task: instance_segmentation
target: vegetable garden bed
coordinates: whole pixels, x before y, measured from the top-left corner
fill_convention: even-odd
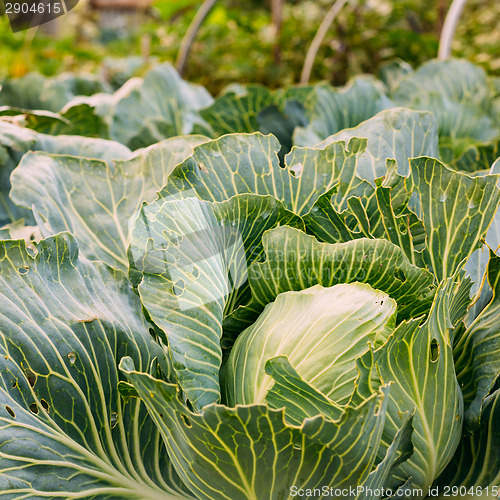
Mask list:
[[[459,498],[500,496],[500,159],[500,82],[465,60],[431,61],[414,70],[401,62],[384,67],[379,77],[359,76],[342,89],[323,83],[272,91],[257,85],[232,85],[215,100],[205,89],[182,80],[167,63],[114,91],[94,76],[76,75],[46,78],[34,74],[2,83],[0,102],[0,498],[270,499],[322,497],[367,499],[432,497],[449,493]]]

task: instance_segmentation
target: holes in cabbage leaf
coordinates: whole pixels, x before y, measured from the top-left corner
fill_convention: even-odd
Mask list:
[[[394,277],[402,282],[404,282],[406,281],[406,277],[404,273],[401,269],[399,269],[394,272]]]
[[[178,297],[180,296],[184,293],[185,289],[185,284],[183,280],[181,279],[180,279],[176,281],[173,286],[173,291],[174,295]]]
[[[298,163],[293,165],[288,169],[292,172],[292,174],[295,178],[299,178],[302,174],[303,169],[303,165],[302,163]]]
[[[72,352],[71,351],[68,355],[68,358],[71,364],[73,365],[76,361],[76,355]]]
[[[7,411],[12,418],[16,418],[15,412],[12,409],[12,408],[6,405],[5,407]]]
[[[29,408],[32,413],[37,414],[39,413],[39,409],[37,404],[36,403],[32,403]]]
[[[33,388],[34,387],[36,383],[37,377],[35,373],[29,369],[28,368],[25,372],[27,378],[30,386]]]
[[[430,346],[430,358],[431,362],[435,362],[438,360],[440,352],[439,351],[439,345],[436,339],[432,339]]]
[[[302,450],[302,447],[300,443],[294,443],[293,448],[296,450]]]
[[[110,423],[111,429],[113,429],[118,423],[118,416],[116,412],[112,412],[111,414]]]
[[[27,273],[28,273],[29,269],[29,267],[25,266],[21,267],[19,267],[18,270],[19,274],[23,275]]]
[[[49,412],[49,409],[50,407],[46,400],[44,400],[43,397],[40,401],[42,406],[46,412]]]
[[[17,386],[17,380],[14,380],[11,385],[12,388],[16,388]]]
[[[181,416],[186,426],[190,428],[191,426],[192,428],[192,424],[190,420],[186,415],[182,414],[181,415]]]
[[[159,337],[154,328],[150,327],[149,329],[149,333],[154,340],[159,343]]]

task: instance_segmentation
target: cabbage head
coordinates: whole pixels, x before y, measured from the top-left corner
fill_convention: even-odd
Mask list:
[[[268,360],[278,356],[286,356],[301,377],[319,391],[339,404],[346,404],[352,394],[357,375],[356,360],[368,351],[369,343],[378,347],[385,343],[395,327],[397,303],[385,293],[373,289],[367,284],[354,283],[350,284],[338,284],[328,288],[319,285],[297,292],[291,291],[280,294],[275,301],[267,305],[255,323],[241,333],[231,351],[225,367],[226,399],[231,406],[238,404],[265,403],[267,393],[274,383],[273,378],[265,373],[265,367]]]

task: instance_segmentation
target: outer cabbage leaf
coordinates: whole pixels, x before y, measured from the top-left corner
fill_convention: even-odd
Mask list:
[[[40,230],[37,226],[32,226],[26,225],[23,219],[19,220],[4,226],[0,229],[0,240],[24,240],[25,242],[27,251],[34,256],[37,252],[35,243],[41,240],[42,236]]]
[[[78,135],[105,139],[109,139],[109,130],[110,112],[116,99],[114,94],[99,93],[92,96],[79,96],[74,98],[63,107],[60,113],[11,107],[0,107],[0,117],[13,117],[5,120],[33,130],[37,132],[52,135]]]
[[[308,125],[311,110],[310,108],[314,101],[315,86],[294,86],[280,89],[275,92],[275,105],[262,110],[257,117],[259,128],[264,134],[271,133],[277,137],[282,145],[280,153],[280,159],[293,148],[293,134],[296,128],[300,126],[304,127]]]
[[[380,67],[377,73],[378,78],[384,83],[387,90],[391,91],[398,86],[402,78],[413,71],[413,69],[411,65],[404,61],[397,58],[384,64]]]
[[[285,419],[289,422],[299,425],[307,418],[323,415],[334,420],[338,419],[345,410],[302,379],[289,362],[286,356],[279,356],[266,361],[266,373],[274,378],[274,384],[268,392],[266,398],[271,407],[278,408],[285,407]],[[351,493],[350,498],[365,499],[380,498],[390,478],[398,466],[409,458],[414,450],[411,441],[412,428],[410,417],[396,434],[382,461],[367,476],[363,488],[357,492],[357,496]],[[369,434],[369,442],[365,442],[366,449],[363,454],[372,461],[379,449],[381,436],[379,432],[374,432],[377,426],[377,422],[373,420],[365,423],[364,429],[358,431]],[[356,382],[355,393],[365,393],[359,405],[364,406],[367,400],[373,398],[374,392],[369,380],[364,376],[364,370],[360,369],[360,376]],[[388,386],[382,390],[388,395]],[[367,370],[372,371],[372,364]],[[380,496],[374,491],[379,490]],[[354,396],[350,403],[354,403]]]
[[[478,425],[480,418],[484,399],[488,396],[500,374],[500,258],[491,251],[487,271],[488,282],[494,293],[491,300],[462,335],[455,342],[453,347],[456,360],[457,376],[462,388],[466,405],[466,415],[467,423],[473,427]]]
[[[54,134],[76,134],[114,139],[128,145],[133,149],[149,145],[170,137],[191,133],[197,128],[205,133],[209,132],[203,121],[198,115],[198,110],[211,103],[211,98],[204,88],[183,81],[169,64],[155,66],[144,78],[131,78],[112,95],[102,92],[87,96],[77,96],[68,101],[60,111],[64,123],[53,122],[51,129],[42,130],[37,123],[37,130]]]
[[[214,136],[218,136],[230,133],[250,133],[259,130],[258,114],[264,109],[276,103],[272,91],[261,85],[242,85],[234,84],[226,88],[214,101],[210,106],[202,110],[200,113],[212,130]]]
[[[470,284],[468,280],[460,281],[458,273],[439,285],[432,308],[425,322],[421,326],[417,319],[400,325],[385,345],[375,352],[375,360],[382,383],[387,384],[392,381],[383,443],[389,444],[394,438],[396,430],[401,427],[404,416],[414,412],[412,440],[415,452],[409,460],[400,466],[393,476],[395,480],[404,481],[412,477],[412,486],[423,490],[422,499],[427,493],[428,488],[452,458],[460,440],[463,417],[463,404],[461,391],[455,374],[449,331],[461,320],[467,310]]]
[[[337,89],[327,85],[319,85],[315,87],[315,91],[305,104],[308,111],[309,126],[303,128],[298,127],[294,134],[294,141],[296,145],[313,147],[321,141],[343,129],[353,127],[383,110],[392,106],[390,99],[385,95],[383,85],[373,77],[359,76],[349,82],[345,87]]]
[[[118,90],[119,96],[113,108],[110,130],[111,138],[127,145],[132,149],[148,146],[162,140],[175,136],[191,133],[195,124],[202,121],[199,115],[199,110],[211,104],[212,98],[205,88],[183,81],[170,64],[162,64],[156,66],[145,75],[144,79],[136,79],[127,83],[125,88]]]
[[[126,160],[116,161],[112,164],[97,160],[41,153],[28,153],[11,176],[12,184],[11,198],[19,205],[33,208],[39,226],[45,236],[64,231],[70,231],[77,237],[81,250],[87,258],[101,260],[118,269],[126,270],[128,266],[127,249],[129,244],[128,229],[129,221],[138,210],[142,201],[152,201],[158,191],[162,188],[174,166],[191,154],[193,146],[207,140],[199,135],[171,139],[150,147]]]
[[[243,195],[236,196],[225,202],[212,203],[193,198],[178,199],[160,196],[153,204],[143,206],[134,224],[130,249],[130,265],[134,283],[139,283],[138,290],[144,305],[152,319],[166,334],[175,368],[181,386],[194,408],[198,409],[220,399],[219,372],[222,356],[220,342],[223,318],[239,305],[248,301],[247,266],[262,255],[261,237],[266,230],[283,224],[302,225],[299,218],[284,208],[282,204],[271,196]]]
[[[421,110],[431,111],[436,116],[439,127],[441,157],[456,169],[479,170],[490,167],[492,153],[488,154],[485,148],[487,143],[494,143],[500,136],[500,122],[495,114],[493,103],[494,96],[488,83],[486,74],[482,68],[464,60],[450,59],[446,61],[430,61],[422,65],[414,72],[401,79],[398,87],[392,91],[391,97],[397,104]],[[486,163],[481,162],[484,152]]]
[[[473,305],[470,310],[467,320],[469,325],[492,298],[492,290],[486,278],[486,270],[490,256],[490,249],[498,255],[500,251],[500,208],[496,213],[491,225],[486,234],[485,240],[486,245],[483,244],[482,248],[476,249],[466,263],[465,268],[475,282],[471,290],[471,295],[474,299]],[[484,173],[496,174],[500,174],[500,158],[492,166],[490,170]],[[496,184],[500,188],[500,179]]]
[[[308,122],[304,105],[314,91],[314,87],[293,87],[273,92],[260,85],[230,85],[214,102],[211,106],[201,111],[201,115],[210,127],[209,135],[215,137],[230,133],[248,133],[259,131],[265,134],[273,133],[278,139],[282,146],[279,155],[281,160],[292,148],[292,136],[296,126],[306,126]]]
[[[30,210],[23,210],[16,206],[9,197],[9,193],[11,186],[10,179],[10,175],[12,171],[17,165],[24,153],[30,149],[35,142],[34,138],[35,133],[12,124],[0,120],[0,226],[24,217],[30,221]]]
[[[64,129],[71,125],[69,121],[58,113],[42,110],[29,110],[22,108],[7,106],[0,106],[0,120],[8,122],[45,133],[52,133],[52,130]]]
[[[223,201],[237,194],[250,193],[273,196],[284,203],[286,208],[299,215],[307,212],[320,195],[340,181],[343,185],[354,186],[362,181],[356,177],[356,161],[366,146],[366,140],[353,138],[347,145],[343,142],[334,143],[323,149],[295,148],[285,157],[285,168],[280,167],[277,154],[280,148],[276,138],[258,133],[252,134],[232,134],[196,147],[192,156],[174,170],[161,194],[165,196],[176,195],[185,191],[191,196],[193,192],[202,199],[212,201]]]
[[[107,78],[111,86],[116,89],[121,87],[125,83],[144,68],[144,58],[139,55],[132,55],[125,57],[114,57],[108,56],[102,61],[103,67],[106,72]],[[156,63],[158,59],[152,56],[149,60],[152,64]]]
[[[1,241],[0,249],[0,498],[63,498],[166,499],[185,498],[184,487],[172,469],[158,430],[141,402],[136,399],[123,404],[116,386],[121,377],[117,369],[119,358],[130,355],[141,369],[157,373],[156,364],[168,378],[171,370],[162,350],[152,339],[142,313],[141,304],[124,275],[100,263],[92,263],[80,258],[74,237],[66,233],[39,242],[36,259],[28,255],[23,241]]]
[[[437,160],[428,158],[417,158],[410,161],[414,190],[419,194],[420,214],[426,231],[426,246],[429,252],[429,266],[439,281],[453,275],[461,261],[469,258],[480,245],[480,241],[486,234],[500,205],[500,189],[496,186],[500,175],[492,175],[472,177],[451,170]]]
[[[180,476],[198,498],[210,500],[243,498],[256,500],[277,499],[290,495],[291,489],[328,488],[354,488],[365,481],[372,467],[374,456],[369,444],[375,442],[380,434],[385,415],[384,401],[376,394],[358,409],[348,408],[336,422],[320,416],[307,420],[299,427],[285,424],[283,412],[259,405],[230,408],[219,405],[209,405],[200,415],[190,411],[179,401],[177,387],[135,370],[132,360],[124,358],[120,367],[147,405],[152,417],[160,428],[170,455]]]
[[[481,496],[477,493],[482,493],[482,497],[494,500],[498,497],[492,487],[500,488],[500,455],[498,451],[500,447],[500,431],[498,423],[500,419],[500,388],[484,399],[479,428],[472,435],[464,433],[457,452],[448,466],[435,483],[441,487],[447,486],[456,486],[468,492],[473,488],[474,496]],[[464,498],[472,498],[472,496]]]
[[[400,108],[394,108],[383,111],[354,128],[344,130],[320,143],[319,148],[338,139],[348,139],[355,135],[366,137],[368,142],[367,147],[358,159],[356,167],[356,177],[365,180],[363,184],[340,183],[336,188],[318,198],[313,208],[304,218],[309,231],[320,239],[331,243],[340,242],[363,237],[374,238],[385,238],[401,247],[412,263],[424,266],[422,252],[424,248],[425,232],[421,223],[413,212],[414,208],[411,199],[411,185],[405,186],[405,179],[398,172],[408,173],[409,159],[422,154],[437,156],[438,152],[437,135],[437,126],[431,114]]]
[[[273,382],[266,394],[265,399],[271,407],[276,409],[285,408],[285,421],[295,425],[301,425],[306,418],[312,418],[318,415],[323,415],[333,420],[337,420],[342,415],[344,408],[315,388],[301,377],[290,363],[287,356],[281,355],[267,359],[265,366],[265,374],[272,378]],[[373,446],[377,449],[378,442]]]
[[[409,158],[424,156],[439,158],[439,148],[437,122],[433,115],[427,112],[421,112],[399,107],[395,107],[383,111],[353,128],[344,129],[321,142],[315,147],[322,148],[329,144],[342,140],[347,142],[353,137],[360,137],[367,138],[367,148],[358,160],[357,169],[357,176],[374,184],[374,179],[387,175],[386,160],[391,159],[396,160],[398,172],[406,177],[409,173]]]
[[[472,176],[451,170],[436,159],[423,157],[410,160],[411,177],[406,180],[403,189],[399,178],[391,175],[391,163],[385,180],[376,184],[376,188],[366,188],[364,196],[357,197],[341,185],[338,191],[333,190],[321,196],[304,219],[307,229],[321,240],[332,243],[343,242],[364,237],[387,239],[402,248],[411,263],[431,270],[438,282],[454,273],[461,261],[470,257],[479,246],[491,223],[500,203],[500,189],[496,186],[498,175]],[[413,196],[408,204],[408,196],[411,192]]]
[[[396,174],[396,162],[387,161],[387,175],[382,179],[377,179],[375,188],[366,180],[354,187],[340,183],[329,191],[319,197],[312,208],[303,218],[308,231],[322,241],[330,243],[339,243],[364,238],[372,238],[385,239],[400,247],[410,262],[421,267],[425,267],[425,229],[421,221],[409,206],[411,192],[404,183],[405,178]]]
[[[369,475],[365,483],[363,493],[359,496],[359,500],[369,500],[375,497],[374,493],[377,489],[388,488],[389,480],[392,480],[395,471],[399,465],[403,463],[411,457],[413,450],[411,439],[413,430],[412,425],[412,417],[409,417],[396,434],[382,461],[377,466]],[[402,494],[405,486],[409,486],[411,479],[400,486],[396,484],[399,490],[393,497],[405,498]]]
[[[11,173],[18,164],[25,153],[29,151],[44,151],[55,154],[67,154],[97,158],[109,162],[113,159],[124,159],[130,156],[130,150],[121,144],[111,141],[74,136],[61,136],[55,137],[43,134],[5,122],[0,121],[0,225],[23,217],[32,222],[31,204],[28,210],[17,207],[11,200],[8,195],[11,187],[10,178]]]
[[[474,141],[467,137],[458,139],[451,139],[444,137],[440,137],[440,159],[452,168],[471,173],[475,173],[489,168],[494,161],[500,156],[500,138],[497,136],[490,141]]]
[[[89,74],[74,75],[66,72],[55,77],[45,77],[37,73],[31,73],[23,77],[14,79],[3,80],[0,90],[0,105],[11,106],[32,110],[45,110],[57,112],[73,97],[77,95],[90,95],[103,90],[103,85],[95,75]]]
[[[275,300],[280,293],[288,291],[298,291],[318,284],[327,287],[341,283],[362,282],[386,293],[397,302],[398,321],[415,317],[429,310],[434,292],[432,275],[427,271],[411,264],[399,247],[385,240],[364,238],[337,244],[322,243],[300,231],[286,226],[267,231],[263,236],[263,244],[266,260],[262,262],[255,262],[248,268],[248,278],[253,298],[250,303],[235,310],[224,322],[226,344],[244,328],[255,321],[266,305]]]
[[[98,93],[91,96],[77,96],[67,103],[61,110],[61,115],[65,120],[69,121],[69,126],[59,126],[52,129],[50,133],[57,135],[62,133],[67,134],[106,138],[110,138],[110,126],[113,108],[116,102],[120,97],[120,92],[114,94]]]
[[[451,102],[464,103],[470,102],[480,106],[477,112],[484,111],[489,98],[492,94],[485,71],[479,66],[465,60],[451,58],[445,61],[433,60],[426,62],[413,72],[408,73],[392,93],[392,98],[396,101],[408,102],[410,100],[417,103],[422,99],[422,95],[439,94]],[[462,124],[437,120],[441,123],[450,127],[458,127]],[[436,110],[438,114],[447,110]]]

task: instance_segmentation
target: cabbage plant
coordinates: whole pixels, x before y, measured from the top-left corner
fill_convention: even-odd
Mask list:
[[[229,134],[213,140],[200,136],[179,136],[111,161],[40,151],[26,154],[11,175],[10,203],[32,212],[40,240],[21,239],[18,225],[0,229],[0,498],[270,499],[327,497],[364,499],[425,498],[433,488],[455,487],[463,497],[479,489],[492,498],[500,486],[499,436],[500,403],[498,339],[500,257],[483,243],[495,240],[500,201],[499,174],[494,169],[471,176],[439,161],[439,127],[432,113],[393,107],[315,147],[293,147],[285,157],[276,137],[257,133]],[[489,255],[476,258],[483,245]]]

